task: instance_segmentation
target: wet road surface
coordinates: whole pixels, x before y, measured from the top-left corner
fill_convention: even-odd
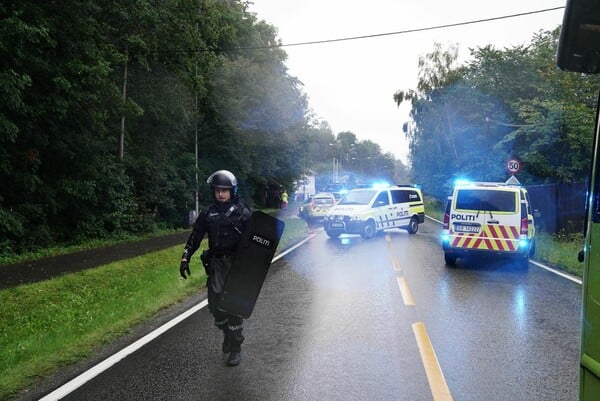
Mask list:
[[[418,343],[416,326],[425,331],[447,391],[454,400],[576,401],[577,391],[580,304],[581,287],[539,268],[519,269],[507,262],[486,261],[460,262],[456,268],[446,268],[438,242],[440,225],[426,222],[415,236],[398,229],[365,241],[356,235],[330,239],[320,230],[312,240],[272,265],[253,315],[245,324],[244,361],[236,368],[225,367],[220,335],[205,307],[138,351],[87,383],[65,398],[69,400],[232,400],[432,400],[444,387],[430,377],[423,360],[423,346]]]

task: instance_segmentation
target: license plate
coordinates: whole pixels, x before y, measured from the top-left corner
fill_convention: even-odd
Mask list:
[[[457,232],[476,233],[480,232],[480,226],[478,225],[455,225],[454,227],[454,231]]]
[[[330,222],[330,227],[333,228],[342,228],[344,227],[343,223],[337,222],[332,222],[331,224]]]

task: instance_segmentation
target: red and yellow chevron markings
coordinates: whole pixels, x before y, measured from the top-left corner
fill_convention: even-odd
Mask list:
[[[513,252],[518,249],[519,233],[517,226],[486,225],[480,233],[462,233],[450,232],[455,236],[451,243],[451,247],[496,251],[506,251]]]

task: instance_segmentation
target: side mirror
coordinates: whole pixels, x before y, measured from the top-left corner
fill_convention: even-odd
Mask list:
[[[578,256],[578,261],[580,262],[584,262],[584,251],[583,249],[579,251]]]

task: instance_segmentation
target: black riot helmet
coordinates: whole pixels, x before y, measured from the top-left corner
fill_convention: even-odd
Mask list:
[[[231,190],[232,198],[237,194],[237,180],[234,174],[227,170],[218,170],[212,174],[208,177],[207,182],[212,188],[227,188]]]

